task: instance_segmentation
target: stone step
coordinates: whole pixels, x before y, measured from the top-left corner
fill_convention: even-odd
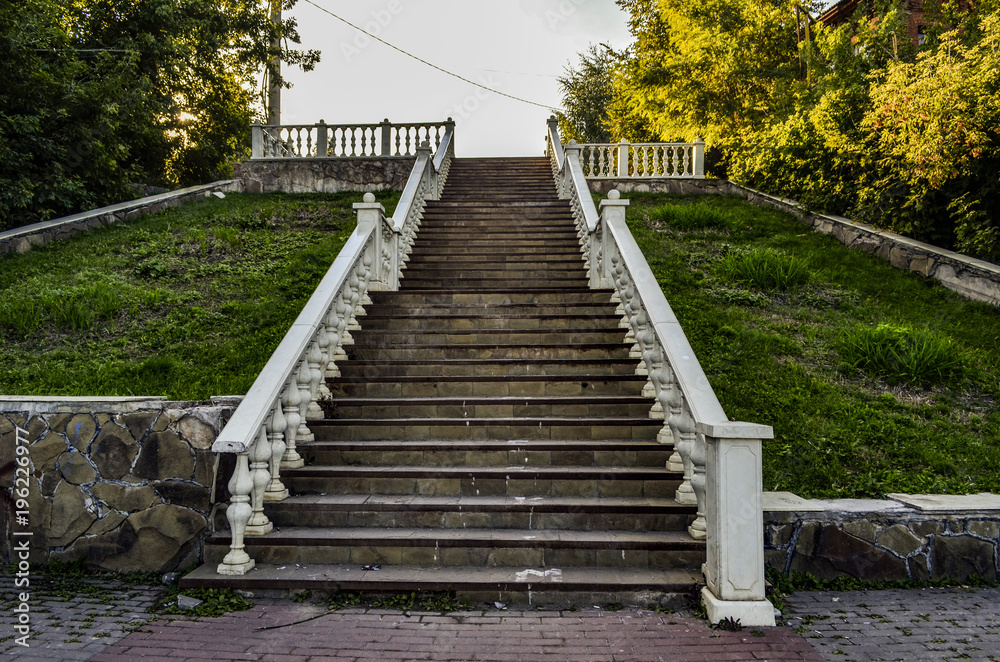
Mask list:
[[[582,287],[575,289],[565,289],[541,288],[518,292],[461,288],[449,292],[436,290],[426,291],[411,290],[402,292],[374,291],[368,293],[375,304],[384,304],[389,306],[434,304],[447,305],[519,305],[536,304],[543,305],[554,304],[558,305],[587,304],[606,304],[611,300],[612,290],[592,289]]]
[[[421,529],[407,528],[375,529],[367,527],[323,528],[285,527],[261,536],[245,537],[246,550],[258,564],[326,564],[441,567],[472,566],[487,568],[530,568],[539,567],[572,568],[602,567],[617,568],[666,568],[689,567],[700,564],[705,551],[705,541],[696,541],[682,531],[650,532],[490,529]],[[232,538],[227,534],[214,534],[207,539],[204,555],[205,563],[220,563],[229,550]]]
[[[543,257],[536,254],[529,253],[521,255],[513,254],[502,255],[486,253],[478,255],[468,253],[457,255],[450,253],[423,253],[415,256],[411,256],[406,268],[413,269],[419,266],[436,267],[485,268],[489,269],[504,268],[539,269],[584,269],[583,260],[576,253],[565,253]]]
[[[588,328],[576,328],[571,330],[553,329],[442,331],[428,331],[424,332],[362,329],[352,332],[352,336],[357,344],[397,345],[403,344],[417,347],[425,345],[555,345],[559,346],[595,343],[622,343],[626,334],[625,329],[592,326]]]
[[[357,565],[329,565],[261,564],[246,575],[236,577],[216,574],[216,564],[206,563],[180,579],[181,589],[208,588],[225,588],[282,595],[304,590],[333,592],[344,591],[361,591],[369,593],[436,592],[446,587],[456,592],[457,597],[477,602],[498,600],[510,604],[535,604],[549,600],[579,600],[583,604],[608,601],[642,604],[650,600],[650,592],[661,594],[688,593],[703,581],[700,571],[686,568],[540,568],[438,567],[387,565],[367,570]]]
[[[697,514],[695,506],[678,504],[671,495],[666,498],[499,496],[465,496],[330,494],[295,495],[278,502],[264,502],[265,513],[276,527],[302,527],[449,528],[457,529],[470,528],[599,531],[659,531],[686,530]]]
[[[405,305],[369,304],[364,307],[367,314],[365,318],[366,322],[380,318],[418,318],[422,316],[466,318],[470,317],[508,315],[516,317],[548,317],[571,316],[578,317],[589,316],[608,317],[613,316],[617,318],[615,304],[481,304],[467,305],[445,304],[413,304]]]
[[[488,466],[412,466],[319,465],[281,471],[281,479],[286,487],[297,495],[328,494],[463,496],[594,497],[671,498],[680,485],[683,474],[656,467],[605,467],[537,466],[496,467]]]
[[[640,396],[609,396],[527,397],[489,397],[359,398],[337,397],[327,407],[326,418],[331,420],[373,418],[475,418],[568,417],[577,416],[594,418],[606,416],[623,417],[638,417],[648,415],[654,400]]]
[[[309,422],[309,426],[317,440],[416,439],[420,438],[513,440],[520,439],[601,439],[614,438],[637,439],[655,439],[663,426],[663,421],[644,417],[539,417],[441,418],[382,418],[322,419]]]
[[[583,377],[572,375],[481,376],[412,376],[390,375],[386,376],[370,376],[353,379],[343,378],[327,379],[327,385],[334,397],[474,397],[571,396],[604,395],[640,395],[648,377],[633,375],[603,375]]]
[[[607,439],[603,440],[512,440],[504,441],[424,440],[316,441],[300,445],[297,449],[310,465],[357,465],[380,466],[406,464],[422,466],[553,466],[566,465],[603,467],[629,466],[664,467],[673,450],[673,445],[646,440]]]
[[[385,377],[494,376],[557,375],[561,376],[592,377],[598,375],[626,376],[635,374],[638,360],[606,359],[576,360],[570,359],[545,361],[521,359],[443,359],[419,361],[376,361],[354,360],[342,361],[337,364],[343,379],[349,380],[367,377]]]
[[[560,246],[540,244],[519,247],[482,245],[475,247],[463,244],[455,243],[447,245],[442,244],[422,249],[410,255],[410,259],[427,258],[434,256],[443,256],[447,258],[457,257],[466,260],[476,260],[480,257],[491,257],[498,260],[535,260],[552,255],[564,260],[570,257],[582,261],[578,243],[574,242],[562,242]]]
[[[452,331],[531,330],[571,330],[582,324],[601,325],[608,329],[617,330],[620,317],[613,315],[504,315],[483,313],[478,315],[438,315],[404,316],[393,318],[382,316],[365,316],[363,328],[369,331],[386,330],[401,332],[412,330],[433,331]]]
[[[581,265],[572,267],[533,269],[513,265],[492,269],[482,267],[474,268],[464,267],[460,265],[433,266],[423,265],[410,265],[403,275],[403,279],[411,283],[418,280],[448,282],[462,280],[468,280],[488,282],[499,282],[508,281],[545,283],[550,280],[554,284],[571,282],[579,284],[587,282],[588,275]]]
[[[456,359],[479,360],[495,359],[510,360],[536,360],[541,361],[556,360],[623,359],[629,357],[629,348],[620,342],[602,343],[581,343],[573,345],[506,344],[472,345],[426,344],[417,348],[406,345],[356,343],[344,347],[349,359],[395,361],[419,360],[436,361]]]

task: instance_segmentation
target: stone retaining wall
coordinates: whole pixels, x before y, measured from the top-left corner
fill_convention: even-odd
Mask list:
[[[767,565],[787,574],[800,572],[822,579],[849,577],[865,580],[892,580],[911,579],[917,581],[946,578],[964,580],[973,575],[994,581],[1000,578],[1000,497],[993,495],[950,496],[898,495],[887,501],[864,500],[806,501],[787,493],[765,494],[765,556]]]
[[[1000,305],[1000,266],[908,238],[839,216],[809,213],[794,201],[762,193],[729,181],[729,193],[743,197],[753,204],[770,207],[789,213],[819,232],[832,235],[846,247],[859,249],[888,261],[895,267],[915,272],[923,276],[936,279],[946,287],[974,300]]]
[[[680,195],[730,194],[739,196],[756,205],[774,208],[792,215],[818,232],[832,235],[845,246],[873,254],[889,262],[895,267],[908,270],[939,281],[946,287],[974,300],[1000,305],[1000,266],[908,238],[839,216],[809,213],[795,201],[766,194],[727,180],[693,179],[589,179],[588,184],[592,192],[604,195],[614,187],[623,193],[660,193]]]
[[[83,556],[91,566],[110,571],[167,571],[186,567],[200,559],[202,537],[209,531],[215,507],[215,479],[219,463],[210,446],[238,403],[240,398],[217,398],[210,402],[174,402],[144,398],[22,398],[0,396],[0,493],[9,501],[14,480],[14,449],[17,435],[27,439],[31,464],[29,503],[31,561],[43,563],[53,559],[71,561]],[[11,529],[24,530],[8,520],[12,508],[5,507],[0,515],[3,535],[0,557],[10,560]]]
[[[383,190],[403,190],[415,163],[415,157],[344,157],[340,158],[292,159],[252,159],[239,165],[236,175],[241,181],[246,192],[253,193],[335,193],[349,191],[365,192]]]
[[[150,196],[89,211],[0,232],[0,256],[10,253],[21,254],[30,251],[32,247],[42,245],[92,229],[125,221],[141,216],[151,214],[220,192],[237,192],[242,190],[242,182],[238,180],[224,180],[213,183]]]

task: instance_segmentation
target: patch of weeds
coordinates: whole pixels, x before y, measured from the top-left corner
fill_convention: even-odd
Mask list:
[[[612,602],[605,605],[605,610],[611,612],[615,612],[620,611],[624,606],[620,603],[616,602]]]
[[[378,609],[383,609],[408,611],[413,609],[416,603],[417,597],[415,591],[408,594],[400,594],[378,598],[371,602],[371,607]]]
[[[803,260],[772,249],[753,249],[731,252],[720,259],[717,265],[717,270],[722,277],[732,282],[739,283],[765,291],[786,291],[809,281],[809,269]]]
[[[298,591],[292,598],[293,602],[301,604],[306,602],[312,598],[312,591],[308,589],[304,589],[306,590]]]
[[[751,629],[751,635],[755,637],[766,637],[766,633],[762,630],[757,629],[753,629],[752,631]]]
[[[666,224],[673,229],[681,231],[689,231],[711,229],[723,230],[728,229],[728,218],[713,207],[704,203],[684,204],[669,204],[669,203],[649,210],[649,216],[652,221]]]
[[[363,600],[363,594],[350,592],[346,593],[338,591],[331,595],[328,601],[328,609],[333,610],[343,609],[357,606],[361,604]]]
[[[151,612],[166,614],[179,614],[203,617],[216,617],[232,612],[248,610],[255,605],[252,601],[230,589],[188,589],[180,591],[173,586],[162,599],[150,608]],[[182,609],[177,606],[177,598],[181,595],[201,600],[202,604],[189,609]]]
[[[659,614],[675,614],[676,612],[675,607],[665,606],[659,603],[649,603],[646,607],[647,610]]]
[[[422,611],[448,612],[464,610],[469,608],[470,604],[464,599],[458,600],[454,591],[440,591],[421,597],[419,604]]]
[[[737,288],[717,287],[713,287],[708,290],[708,296],[722,303],[732,305],[736,305],[752,307],[767,307],[773,302],[769,297],[759,292]]]
[[[724,618],[712,626],[713,629],[736,632],[741,631],[743,627],[739,619],[735,619],[731,617]]]
[[[843,333],[837,348],[848,369],[860,370],[875,377],[884,379],[891,384],[932,385],[960,381],[966,372],[966,361],[962,353],[948,337],[925,329],[917,329],[899,325],[881,324],[875,327],[859,326]]]

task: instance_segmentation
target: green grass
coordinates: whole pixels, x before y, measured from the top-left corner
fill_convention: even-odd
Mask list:
[[[179,400],[204,399],[214,395],[244,394],[357,224],[351,203],[361,200],[360,192],[334,195],[230,195],[224,200],[211,198],[123,224],[93,231],[36,249],[28,254],[0,259],[0,393],[24,395],[160,395]],[[377,195],[391,213],[399,194]]]
[[[903,272],[870,255],[846,249],[832,237],[816,234],[789,216],[730,197],[689,199],[649,194],[633,194],[627,221],[695,350],[729,417],[773,425],[777,439],[764,443],[764,489],[793,491],[807,497],[879,497],[891,492],[970,493],[1000,489],[1000,309],[967,300],[918,275]],[[758,255],[777,265],[746,269],[746,273],[782,274],[781,265],[799,265],[783,287],[762,277],[738,276],[733,262]],[[695,224],[690,217],[712,218],[712,223]]]

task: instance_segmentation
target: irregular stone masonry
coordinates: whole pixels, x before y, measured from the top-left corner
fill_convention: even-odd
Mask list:
[[[0,256],[7,254],[23,254],[36,247],[100,227],[123,222],[142,216],[151,214],[217,193],[242,190],[242,182],[238,180],[224,180],[209,184],[191,187],[138,199],[34,224],[0,232]]]
[[[43,563],[54,559],[72,561],[83,556],[92,567],[118,572],[165,571],[188,566],[200,559],[200,542],[213,512],[216,462],[210,446],[238,401],[219,399],[209,404],[121,398],[87,402],[76,399],[69,403],[50,398],[36,402],[3,403],[2,409],[14,409],[0,414],[0,467],[13,461],[17,429],[26,430],[33,475],[29,495],[31,561]],[[10,540],[4,535],[0,556],[10,558]],[[10,475],[2,487],[10,487]]]
[[[918,582],[945,578],[966,580],[974,576],[995,582],[1000,576],[997,560],[1000,547],[1000,513],[994,510],[938,512],[927,512],[889,501],[891,508],[861,512],[828,511],[818,512],[765,512],[765,558],[768,565],[784,573],[803,573],[822,579],[832,579],[845,576],[874,581],[911,579]],[[915,500],[904,495],[894,495],[901,499]]]
[[[403,190],[415,161],[415,157],[387,157],[351,158],[339,157],[323,159],[256,159],[244,162],[238,168],[236,175],[242,182],[245,191],[249,193],[335,193],[349,191]]]

